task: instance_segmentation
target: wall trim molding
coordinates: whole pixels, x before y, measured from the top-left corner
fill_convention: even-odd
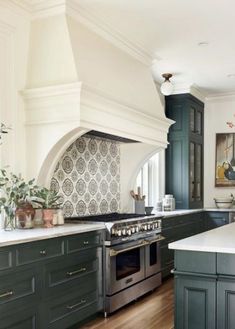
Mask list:
[[[83,24],[91,30],[103,38],[111,43],[118,48],[122,50],[142,63],[148,66],[152,65],[153,56],[145,50],[143,46],[139,44],[136,40],[134,41],[129,39],[125,36],[113,26],[109,24],[103,19],[99,17],[95,13],[88,10],[73,0],[71,0],[68,4],[67,8],[66,13]]]
[[[40,88],[28,89],[21,91],[21,94],[23,98],[25,103],[26,118],[25,125],[27,126],[38,125],[45,125],[59,123],[77,122],[78,127],[80,124],[80,102],[81,82],[75,82],[77,83],[72,83],[60,85],[50,86]]]
[[[228,92],[226,93],[210,94],[206,96],[206,101],[208,102],[212,102],[218,100],[232,100],[230,99],[235,98],[235,92]]]
[[[38,125],[36,126],[58,123],[63,123],[76,122],[78,126],[91,130],[98,130],[143,142],[164,147],[167,147],[167,136],[168,130],[173,121],[165,117],[154,117],[143,112],[134,104],[128,104],[119,99],[117,99],[101,90],[81,82],[76,82],[67,84],[53,86],[49,86],[41,88],[27,89],[21,92],[25,103],[26,118],[25,125],[28,126]]]
[[[103,38],[108,41],[116,47],[120,49],[142,63],[146,65],[151,66],[154,55],[150,53],[144,49],[144,46],[140,44],[135,39],[134,41],[129,39],[122,33],[113,26],[107,23],[104,18],[97,17],[98,15],[82,6],[73,0],[10,0],[9,4],[13,7],[20,9],[26,13],[31,14],[31,19],[35,19],[61,14],[67,14],[76,19],[91,30]]]

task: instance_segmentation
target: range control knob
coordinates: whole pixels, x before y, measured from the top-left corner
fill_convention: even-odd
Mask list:
[[[129,235],[129,237],[132,233],[131,228],[128,228],[127,231],[127,235]]]

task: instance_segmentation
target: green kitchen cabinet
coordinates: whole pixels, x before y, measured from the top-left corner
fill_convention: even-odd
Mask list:
[[[1,317],[0,324],[0,328],[3,329],[35,329],[40,328],[38,311],[36,306],[31,305],[25,308],[19,307],[16,309],[11,310],[10,313],[2,315]]]
[[[0,248],[0,329],[65,329],[95,314],[103,308],[102,260],[103,238],[103,231],[101,230],[58,238],[54,238],[33,242],[18,244],[12,246]]]
[[[206,230],[205,219],[205,212],[199,212],[197,213],[193,213],[184,215],[168,217],[162,219],[162,235],[164,236],[165,240],[162,241],[160,251],[161,249],[161,259],[162,277],[164,278],[170,275],[171,271],[174,267],[174,254],[173,250],[168,249],[168,244],[175,241],[197,234],[202,232]]]
[[[203,118],[204,104],[196,98],[190,94],[182,94],[178,95],[166,96],[166,116],[176,122],[170,128],[168,137],[169,145],[166,151],[166,193],[174,195],[176,202],[176,209],[186,209],[203,208]]]
[[[235,329],[235,277],[228,277],[219,276],[217,286],[217,307],[218,311],[217,316],[217,328],[222,329]]]
[[[175,281],[175,329],[235,329],[235,254],[184,250],[175,250],[175,267],[174,271]]]
[[[218,211],[220,212],[206,212],[206,229],[209,230],[225,225],[229,223],[229,212],[222,212]]]
[[[216,279],[212,277],[204,277],[189,275],[179,275],[175,274],[175,293],[176,297],[175,302],[175,329],[216,329]],[[218,328],[222,329],[221,327]]]

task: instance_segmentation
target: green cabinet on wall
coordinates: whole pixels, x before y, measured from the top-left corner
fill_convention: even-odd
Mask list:
[[[179,95],[172,95],[165,98],[166,102],[166,116],[176,122],[170,128],[168,137],[169,145],[166,151],[166,194],[173,194],[176,200],[176,209],[203,208],[203,116],[204,104],[193,96],[189,94],[181,94]]]

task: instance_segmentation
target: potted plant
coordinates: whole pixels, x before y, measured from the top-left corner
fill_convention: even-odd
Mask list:
[[[7,230],[11,230],[15,228],[15,217],[17,217],[17,223],[19,228],[30,228],[34,226],[32,221],[35,213],[34,207],[33,207],[36,202],[36,198],[35,193],[39,187],[34,184],[34,179],[30,180],[27,183],[19,174],[18,176],[12,173],[8,173],[5,169],[0,169],[0,207],[5,209],[5,219],[4,228]]]
[[[60,206],[62,204],[57,201],[61,198],[60,197],[57,192],[56,192],[45,187],[41,187],[43,188],[39,188],[35,195],[37,198],[37,203],[41,204],[42,210],[42,216],[44,223],[44,227],[48,228],[53,227],[53,216],[56,208],[57,210]]]

